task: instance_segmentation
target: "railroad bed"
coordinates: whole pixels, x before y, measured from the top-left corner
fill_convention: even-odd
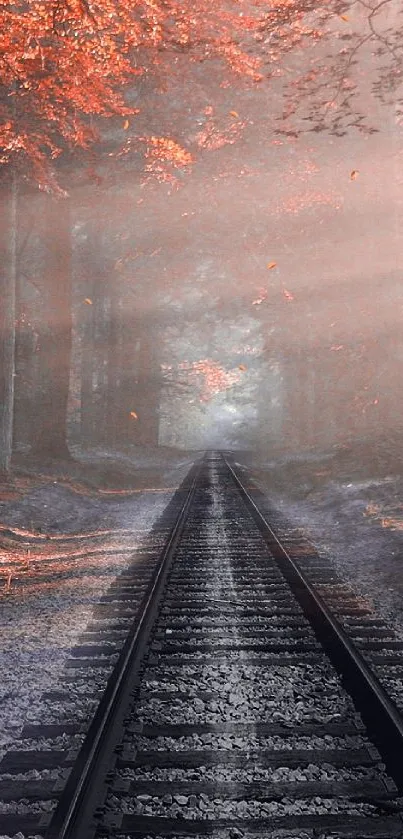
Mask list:
[[[331,568],[299,549],[300,565],[292,560],[289,538],[287,550],[265,522],[255,501],[220,453],[210,453],[192,472],[184,503],[135,620],[124,612],[97,612],[70,679],[75,691],[86,686],[85,662],[95,673],[108,646],[127,635],[87,735],[65,709],[60,720],[36,729],[37,745],[6,755],[0,766],[1,837],[16,835],[63,839],[213,836],[222,839],[249,837],[300,839],[358,839],[403,837],[403,723],[399,710],[384,690],[396,672],[403,673],[401,647],[387,627],[345,593]],[[117,589],[121,604],[129,604],[139,586],[129,577],[120,579]],[[305,562],[309,580],[300,572]]]

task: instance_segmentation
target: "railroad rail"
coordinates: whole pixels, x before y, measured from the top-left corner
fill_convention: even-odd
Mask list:
[[[69,748],[40,747],[41,738],[71,736],[78,731],[71,718],[37,731],[39,748],[7,754],[0,764],[0,774],[9,773],[9,780],[0,781],[0,799],[14,803],[9,813],[0,814],[0,834],[34,835],[46,839],[91,839],[140,837],[214,836],[225,839],[247,836],[356,839],[403,837],[403,719],[399,708],[386,689],[385,667],[403,668],[402,644],[387,627],[346,593],[331,567],[294,537],[284,521],[268,524],[264,497],[222,453],[209,453],[191,471],[154,573],[146,586],[134,620],[98,614],[92,629],[93,644],[83,645],[77,663],[83,668],[87,657],[96,668],[95,651],[105,649],[123,629],[127,636],[77,756]],[[137,583],[122,579],[117,586],[114,601],[128,602]],[[60,778],[46,776],[54,770],[62,771]]]

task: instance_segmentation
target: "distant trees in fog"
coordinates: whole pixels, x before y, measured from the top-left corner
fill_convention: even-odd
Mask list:
[[[81,442],[100,440],[116,446],[131,440],[157,442],[160,395],[159,336],[143,313],[129,322],[125,308],[125,294],[105,257],[101,231],[91,219],[87,253],[83,254],[76,228],[80,201],[92,188],[100,204],[108,203],[108,188],[95,166],[109,160],[123,179],[130,161],[141,157],[147,175],[171,183],[173,170],[189,171],[198,149],[213,151],[236,141],[242,121],[233,109],[229,127],[220,133],[211,120],[193,134],[192,149],[176,137],[136,131],[137,99],[149,95],[151,77],[162,90],[179,58],[196,67],[209,59],[219,60],[231,84],[237,76],[254,84],[269,78],[283,57],[305,44],[332,43],[335,27],[341,48],[319,60],[284,91],[285,109],[274,133],[297,136],[304,130],[342,135],[352,126],[364,134],[374,129],[356,108],[357,81],[350,78],[360,49],[376,55],[379,64],[371,89],[382,102],[395,97],[397,126],[401,121],[401,32],[398,26],[381,23],[385,3],[360,3],[364,23],[355,31],[342,0],[320,7],[308,0],[297,0],[274,7],[270,4],[233,5],[187,0],[179,4],[156,0],[151,4],[138,0],[48,0],[26,0],[2,5],[0,25],[0,142],[1,150],[0,239],[0,472],[8,472],[13,443],[27,446],[39,456],[68,457],[67,420]],[[324,400],[316,372],[306,385],[306,391]],[[299,112],[306,121],[293,128],[288,120]],[[287,366],[290,381],[294,381],[299,361]],[[109,117],[109,134],[101,117]],[[188,111],[193,101],[190,90]]]

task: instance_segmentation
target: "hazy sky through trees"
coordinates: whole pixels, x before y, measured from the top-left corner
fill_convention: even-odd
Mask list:
[[[186,47],[167,48],[150,71],[134,79],[125,92],[127,104],[139,109],[138,115],[99,120],[101,137],[89,157],[73,154],[60,170],[71,191],[76,273],[75,320],[84,317],[85,299],[94,296],[90,258],[85,271],[76,253],[84,239],[113,295],[115,288],[127,334],[133,329],[133,354],[139,318],[156,341],[162,390],[160,440],[184,446],[245,445],[259,441],[268,446],[287,441],[293,448],[334,444],[356,434],[370,434],[400,423],[400,325],[403,301],[401,239],[403,162],[401,84],[403,60],[400,5],[397,0],[319,6],[307,2],[253,3],[238,1],[240,19],[249,13],[276,14],[277,25],[263,27],[259,43],[246,44],[252,63],[259,52],[261,80],[231,72],[217,57],[207,61],[193,60]],[[232,44],[231,62],[236,65],[236,45]]]
[[[298,365],[313,366],[318,392],[333,379],[352,378],[345,386],[344,424],[339,437],[383,423],[382,403],[385,399],[385,422],[398,421],[390,417],[392,389],[399,390],[400,352],[387,344],[393,334],[399,334],[403,296],[401,277],[402,128],[400,124],[398,90],[393,89],[393,72],[383,102],[379,96],[379,80],[392,55],[377,55],[381,43],[374,37],[354,49],[369,33],[368,7],[356,2],[344,13],[329,20],[330,39],[304,42],[267,69],[269,77],[257,84],[228,77],[224,83],[213,65],[190,65],[185,56],[172,56],[172,68],[162,92],[148,89],[138,99],[141,114],[132,121],[138,130],[171,137],[194,156],[194,162],[175,173],[173,182],[164,182],[166,171],[155,169],[153,178],[139,173],[126,154],[104,178],[112,182],[108,216],[115,206],[114,246],[121,255],[115,280],[127,286],[126,316],[160,312],[165,364],[179,387],[167,391],[163,408],[166,441],[192,445],[234,441],[243,422],[243,442],[260,432],[256,422],[256,392],[266,384],[266,425],[278,427],[278,411],[290,412],[288,391],[297,384],[286,365],[299,352]],[[210,362],[229,374],[215,393],[212,371],[210,400],[205,398],[206,375],[199,369],[186,390],[182,385],[184,364]],[[397,31],[401,12],[392,0],[374,16],[380,32]],[[164,333],[163,320],[178,312],[177,331]],[[337,78],[330,68],[352,60]],[[249,339],[242,326],[242,314],[251,319]],[[301,416],[293,415],[287,433],[300,422]],[[322,404],[324,424],[328,421],[328,409]],[[325,86],[318,92],[317,78]],[[351,368],[351,354],[358,363]],[[306,391],[305,403],[313,397]]]

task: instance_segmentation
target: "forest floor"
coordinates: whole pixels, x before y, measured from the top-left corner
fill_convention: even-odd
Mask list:
[[[165,497],[177,489],[178,473],[189,468],[195,456],[172,449],[132,446],[125,451],[117,452],[94,448],[84,451],[74,450],[71,460],[39,461],[26,455],[15,457],[9,481],[0,484],[0,597],[4,590],[9,591],[14,581],[30,577],[39,560],[45,560],[52,551],[51,542],[65,535],[73,545],[74,535],[79,539],[95,533],[115,534],[128,529],[130,519],[136,526],[136,516],[153,507],[152,497],[161,494]]]
[[[172,450],[133,447],[122,453],[95,450],[75,453],[71,461],[40,463],[25,456],[15,460],[9,482],[0,487],[0,757],[18,743],[18,736],[24,723],[42,719],[43,711],[42,693],[55,687],[71,649],[90,621],[94,608],[113,580],[131,563],[198,455]]]
[[[398,459],[380,459],[375,445],[354,450],[339,450],[270,460],[251,454],[235,458],[249,468],[256,482],[268,495],[274,506],[308,538],[322,555],[328,556],[342,578],[351,583],[355,591],[366,598],[382,616],[393,624],[399,635],[403,638],[403,480]]]
[[[117,506],[126,499],[144,492],[157,492],[176,487],[175,471],[185,465],[189,468],[194,460],[195,454],[173,449],[133,446],[119,452],[98,448],[82,450],[72,448],[72,458],[68,460],[39,460],[28,455],[18,455],[14,458],[9,481],[0,483],[0,535],[2,526],[17,527],[32,531],[32,535],[80,532],[86,528],[100,526],[113,498]]]

